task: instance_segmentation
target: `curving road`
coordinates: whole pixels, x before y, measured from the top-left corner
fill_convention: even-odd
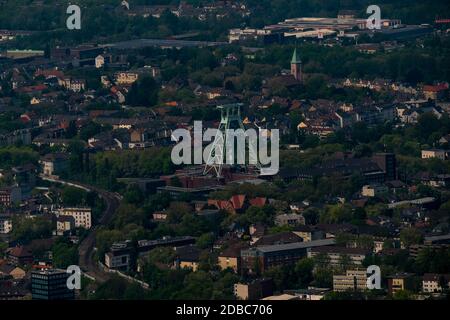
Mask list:
[[[110,278],[110,274],[102,270],[97,262],[93,257],[97,228],[102,225],[107,225],[112,219],[120,203],[121,198],[118,194],[106,191],[102,189],[93,186],[71,181],[67,181],[40,175],[41,178],[48,181],[76,187],[89,191],[94,191],[98,193],[101,198],[105,201],[106,207],[103,214],[99,220],[97,225],[89,230],[89,233],[79,245],[79,265],[83,272],[97,281],[100,282],[104,282]]]

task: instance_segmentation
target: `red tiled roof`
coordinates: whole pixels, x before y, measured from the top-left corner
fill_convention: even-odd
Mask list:
[[[230,201],[232,205],[235,210],[242,209],[244,205],[246,197],[245,195],[233,195],[230,199]]]
[[[262,207],[266,204],[267,200],[267,198],[263,197],[257,197],[249,200],[250,205],[258,207]]]
[[[18,246],[20,247],[15,247],[10,249],[8,252],[8,253],[10,256],[19,257],[27,257],[32,256],[31,252],[29,250],[22,246]]]
[[[432,92],[438,92],[447,90],[449,87],[447,83],[441,83],[443,84],[433,85],[426,85],[423,87],[423,91]]]
[[[42,84],[40,85],[32,86],[22,87],[17,89],[16,91],[22,93],[27,93],[31,92],[42,91],[48,88],[47,87],[47,86]]]
[[[40,76],[41,75],[47,78],[48,77],[53,76],[59,78],[64,78],[64,74],[63,72],[59,70],[50,69],[48,70],[37,70],[34,75],[36,77]]]

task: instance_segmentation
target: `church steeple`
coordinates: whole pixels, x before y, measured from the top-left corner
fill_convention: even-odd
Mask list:
[[[291,75],[293,75],[295,79],[299,81],[299,82],[303,82],[302,62],[297,52],[297,48],[295,48],[293,54],[291,61]]]
[[[300,57],[299,57],[297,52],[297,48],[295,48],[293,54],[291,61],[291,64],[300,64],[302,63]]]

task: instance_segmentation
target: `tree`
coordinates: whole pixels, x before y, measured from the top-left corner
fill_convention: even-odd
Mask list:
[[[412,228],[406,228],[401,230],[400,233],[400,239],[403,244],[407,247],[411,246],[412,245],[421,243],[423,237],[419,230],[415,228],[411,227]]]
[[[211,247],[214,242],[214,238],[215,239],[213,232],[203,233],[200,237],[197,238],[196,243],[197,246],[202,249],[206,249]]]
[[[146,217],[144,212],[142,209],[138,209],[135,205],[126,203],[121,203],[115,215],[114,219],[115,227],[120,229],[124,227],[125,225],[130,224],[143,225]]]
[[[183,202],[172,202],[170,205],[169,209],[167,210],[168,218],[168,222],[173,223],[180,223],[182,220],[183,216],[187,215],[188,214],[192,211],[190,207],[187,203]]]
[[[51,221],[48,220],[42,217],[37,217],[33,219],[30,219],[24,216],[13,216],[13,223],[12,238],[17,241],[24,243],[27,243],[35,239],[45,239],[51,237],[52,231],[53,229]]]
[[[340,268],[344,271],[350,268],[353,264],[351,259],[349,255],[343,254],[339,259],[339,264]]]
[[[326,268],[329,266],[330,262],[330,258],[328,254],[326,253],[320,253],[316,255],[315,255],[313,259],[314,259],[315,266],[319,268]]]
[[[412,300],[412,293],[410,291],[406,290],[401,290],[394,293],[393,298],[395,300]]]
[[[317,268],[314,273],[314,285],[317,287],[327,288],[332,287],[333,279],[333,271],[327,268]]]
[[[210,275],[206,272],[200,270],[200,271],[190,273],[186,277],[183,283],[184,287],[181,291],[176,294],[176,299],[191,300],[207,300],[211,298],[213,291],[213,280]]]
[[[52,249],[53,263],[55,267],[65,269],[69,266],[78,264],[78,250],[76,246],[67,241],[59,240],[53,245]]]
[[[64,205],[69,206],[75,206],[79,205],[84,204],[86,196],[86,191],[83,190],[78,188],[67,186],[65,187],[64,187],[61,193],[61,199]]]
[[[298,285],[300,288],[304,288],[308,287],[308,286],[314,278],[313,279],[314,260],[310,258],[304,258],[299,261],[296,264],[294,268],[298,279]]]
[[[140,204],[144,199],[144,195],[138,185],[134,184],[130,186],[129,186],[127,190],[124,195],[124,199],[127,203],[132,204]]]
[[[105,253],[110,250],[111,245],[115,242],[125,240],[125,238],[122,232],[118,230],[113,230],[101,229],[97,231],[96,236],[96,245],[99,259],[103,260],[104,258]]]
[[[127,101],[130,105],[135,106],[153,106],[157,103],[158,99],[158,86],[154,79],[148,76],[143,77],[145,78],[140,79],[133,84],[127,96]]]

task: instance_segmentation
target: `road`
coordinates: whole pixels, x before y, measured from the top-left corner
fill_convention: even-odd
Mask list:
[[[106,202],[106,207],[96,226],[90,229],[88,234],[79,245],[79,265],[82,271],[89,276],[94,278],[98,282],[104,282],[110,278],[110,274],[102,270],[99,266],[97,262],[93,257],[95,244],[96,234],[98,227],[109,224],[113,217],[120,203],[120,195],[92,186],[76,182],[51,178],[41,175],[40,177],[45,180],[52,182],[59,183],[76,187],[89,191],[94,191]]]

